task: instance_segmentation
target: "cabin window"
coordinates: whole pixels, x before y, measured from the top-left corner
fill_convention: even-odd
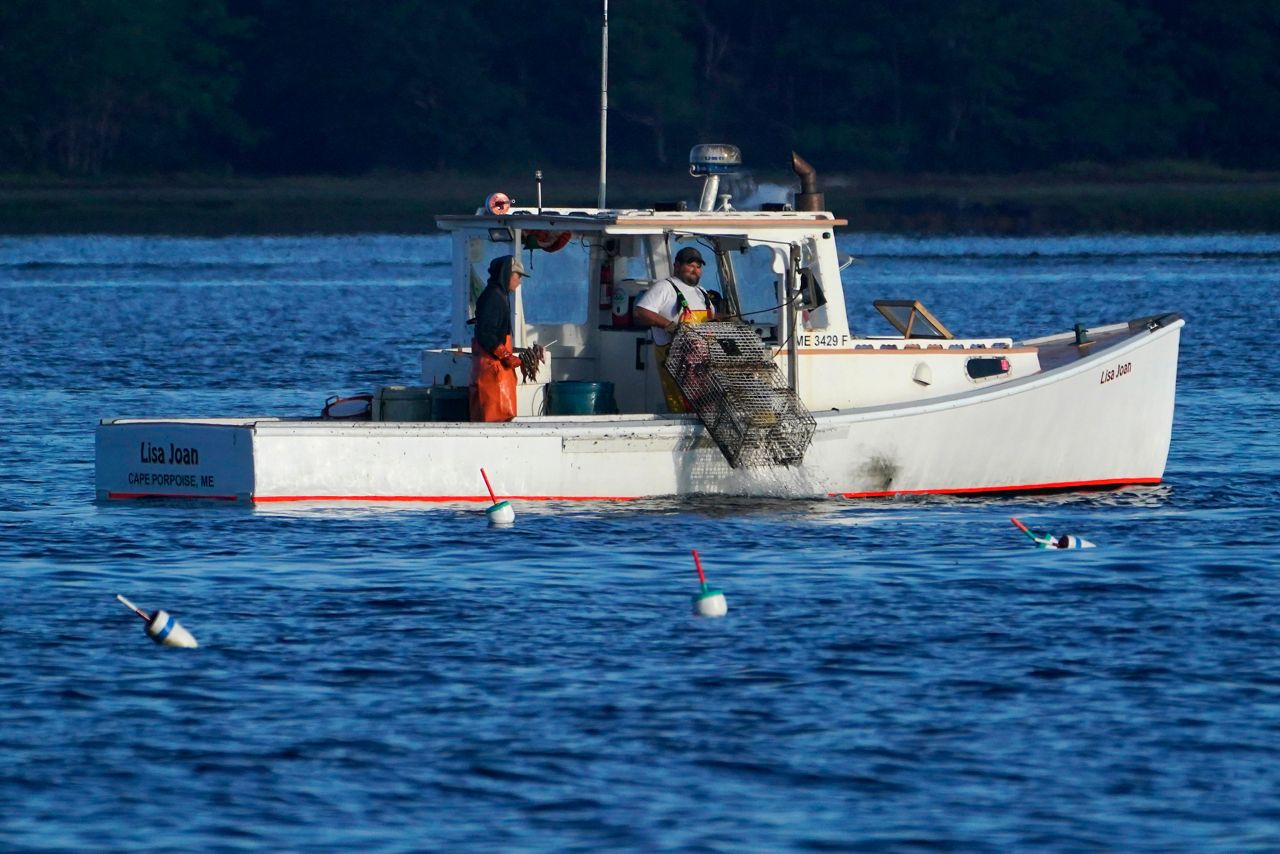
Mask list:
[[[584,324],[588,321],[589,287],[591,272],[589,267],[590,247],[577,236],[555,252],[536,250],[523,252],[522,257],[530,276],[520,289],[526,323],[547,325],[558,324]]]
[[[785,258],[769,246],[752,246],[744,253],[732,253],[739,305],[745,321],[758,326],[776,326],[779,322],[779,305],[782,301],[779,283],[785,269]]]
[[[619,254],[614,260],[613,276],[615,282],[627,279],[655,279],[665,277],[669,273],[655,274],[653,254],[641,238],[621,238],[619,244]]]
[[[716,241],[704,237],[697,239],[684,238],[674,241],[670,247],[670,256],[673,260],[680,250],[689,247],[696,248],[705,260],[699,284],[702,289],[709,291],[714,291],[723,295],[724,291],[721,273],[717,259],[717,250]],[[655,278],[660,279],[674,274],[673,263],[670,268],[659,273]]]
[[[725,289],[723,281],[725,277],[722,273],[718,256],[713,254],[713,250],[709,250],[703,247],[702,253],[707,262],[703,267],[699,285],[703,290],[716,292],[723,296]]]

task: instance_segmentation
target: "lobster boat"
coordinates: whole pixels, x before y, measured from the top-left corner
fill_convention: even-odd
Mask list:
[[[916,299],[881,299],[870,304],[898,333],[884,337],[850,332],[835,236],[845,222],[826,210],[812,167],[793,154],[800,189],[792,202],[739,211],[719,191],[721,176],[739,167],[741,154],[731,145],[699,145],[691,152],[691,172],[703,180],[698,202],[636,209],[518,206],[496,193],[475,213],[437,217],[452,244],[450,340],[421,353],[421,385],[380,389],[366,401],[333,401],[326,417],[108,418],[97,426],[95,478],[98,499],[189,498],[247,501],[490,501],[482,466],[506,499],[585,500],[687,495],[859,498],[924,494],[1004,493],[1127,487],[1161,482],[1171,438],[1181,316],[1159,313],[1031,337],[961,337]],[[511,296],[513,346],[546,355],[517,386],[517,416],[507,423],[467,422],[473,310],[493,258],[518,253],[533,278]],[[668,412],[650,332],[632,324],[635,300],[670,274],[675,253],[692,245],[707,259],[701,283],[720,303],[714,322],[680,328],[665,362],[688,401],[688,412]]]

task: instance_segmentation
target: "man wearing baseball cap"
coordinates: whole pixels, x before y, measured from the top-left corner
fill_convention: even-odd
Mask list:
[[[654,283],[636,303],[632,319],[640,325],[650,325],[655,347],[661,381],[669,412],[685,412],[688,408],[684,397],[665,364],[672,337],[681,325],[701,323],[715,318],[714,308],[707,292],[699,287],[704,261],[697,247],[684,247],[675,255],[673,275]]]
[[[521,358],[512,350],[510,294],[515,292],[527,275],[519,256],[505,255],[493,259],[489,264],[487,285],[476,300],[475,332],[472,342],[472,380],[469,392],[470,421],[510,421],[516,416],[516,389],[515,370],[521,366]]]

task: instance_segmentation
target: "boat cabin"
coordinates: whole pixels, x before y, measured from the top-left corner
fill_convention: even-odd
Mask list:
[[[707,176],[699,210],[514,207],[499,193],[473,215],[439,216],[436,222],[452,237],[452,313],[449,348],[422,352],[422,384],[466,386],[470,375],[471,319],[492,258],[518,253],[530,275],[513,296],[513,345],[518,348],[542,344],[549,354],[536,379],[518,385],[518,418],[548,415],[547,383],[571,381],[611,384],[618,413],[661,415],[665,410],[649,328],[632,323],[636,300],[671,274],[677,251],[694,245],[706,260],[700,284],[717,304],[717,315],[749,324],[807,407],[814,411],[884,404],[971,390],[976,382],[994,382],[1037,371],[1035,351],[1013,348],[1009,339],[959,339],[914,300],[879,300],[874,306],[901,334],[873,337],[850,334],[834,230],[847,223],[829,212],[774,205],[765,210],[733,210],[726,195],[716,198],[715,172]],[[701,145],[693,153],[696,175],[699,150],[733,148]]]

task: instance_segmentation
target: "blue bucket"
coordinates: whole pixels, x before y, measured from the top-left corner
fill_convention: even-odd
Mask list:
[[[614,385],[610,382],[565,381],[549,383],[546,388],[546,397],[545,410],[547,415],[585,415],[616,414],[618,410],[614,397]]]

